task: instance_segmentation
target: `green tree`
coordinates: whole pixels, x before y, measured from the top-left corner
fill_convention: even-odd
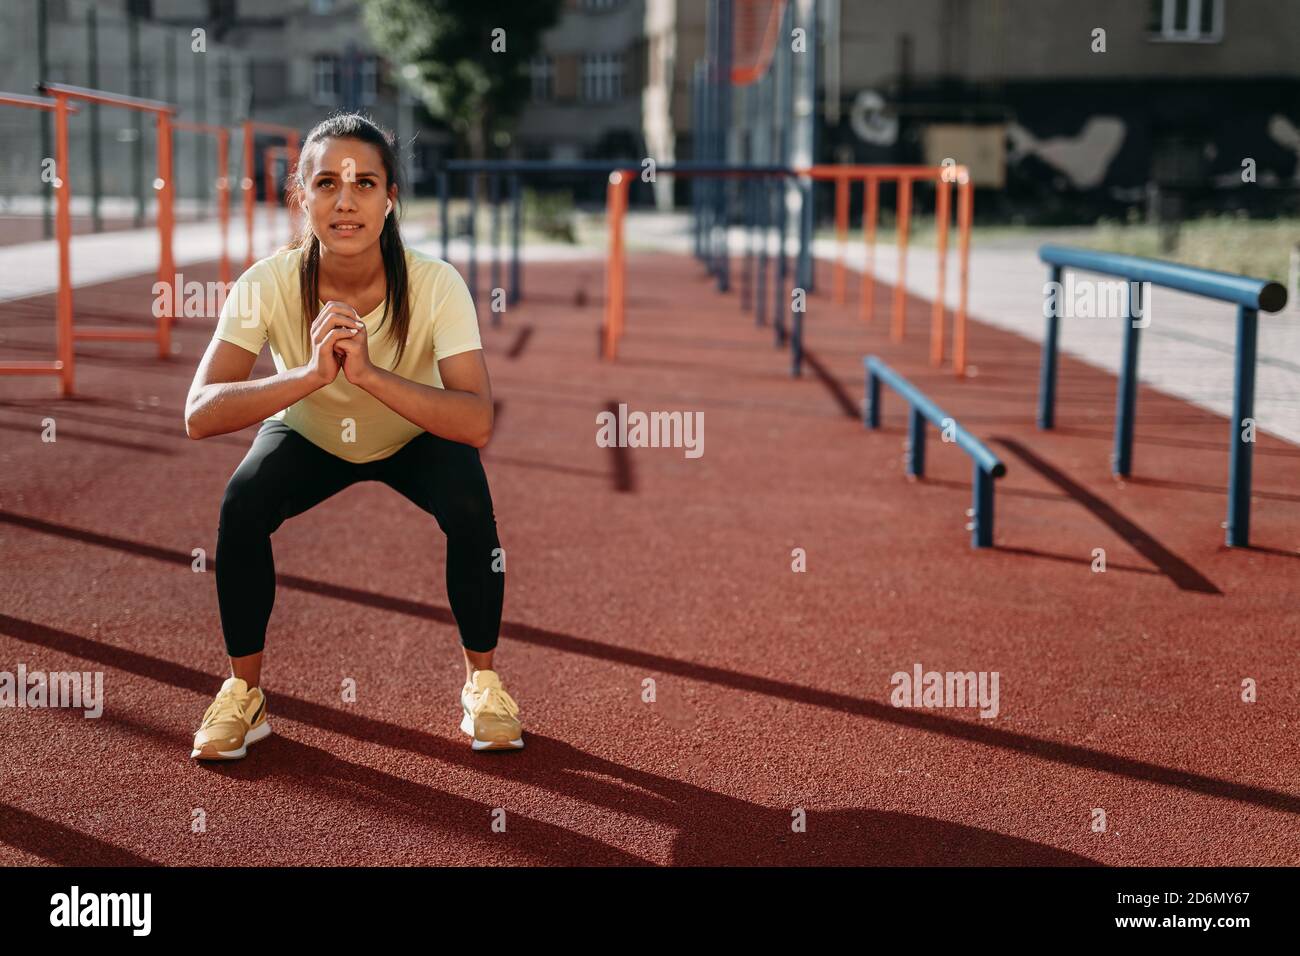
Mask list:
[[[483,158],[494,134],[507,129],[531,94],[526,64],[540,49],[541,34],[557,22],[563,0],[365,0],[364,19],[368,32],[385,58],[397,65],[401,80],[419,97],[432,116],[442,120],[467,141],[473,158]]]

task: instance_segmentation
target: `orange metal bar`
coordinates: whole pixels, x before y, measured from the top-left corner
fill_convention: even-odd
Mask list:
[[[176,105],[167,102],[136,97],[67,84],[53,83],[40,83],[36,88],[42,92],[54,96],[63,96],[86,102],[146,112],[174,114],[179,110]]]
[[[52,98],[34,96],[23,94],[16,94],[0,92],[0,105],[9,105],[36,109],[47,112],[56,112],[56,100]],[[66,111],[73,114],[77,112],[76,108],[69,104]]]
[[[606,308],[604,328],[604,359],[613,360],[617,353],[617,343],[622,330],[622,322],[625,270],[623,247],[623,223],[627,191],[628,176],[621,172],[615,171],[610,174],[607,189],[607,214],[609,221],[609,248],[606,275]]]
[[[230,205],[229,156],[229,131],[223,127],[218,134],[218,172],[217,185],[219,198],[218,213],[221,235],[220,279],[224,287],[231,283],[231,270],[229,240]]]
[[[61,392],[64,398],[74,395],[75,358],[72,317],[73,308],[70,257],[71,236],[68,128],[68,104],[66,96],[58,96],[55,116],[56,124],[56,178],[54,183],[56,192],[56,234],[59,250],[59,284],[56,299],[56,315],[59,356],[61,364]]]
[[[870,321],[874,314],[875,261],[878,214],[879,180],[874,176],[868,176],[865,181],[864,196],[864,238],[866,245],[866,257],[862,282],[860,310],[863,321]]]
[[[845,303],[846,283],[845,250],[847,239],[849,212],[849,180],[845,175],[835,179],[835,204],[837,255],[833,275],[833,296],[836,303],[841,304]]]
[[[254,261],[255,182],[253,178],[255,159],[255,132],[262,132],[282,138],[288,146],[295,169],[299,150],[300,134],[296,128],[284,125],[251,120],[243,120],[242,129],[244,144],[244,174],[240,181],[244,196],[244,213],[246,229],[246,245],[245,268],[251,267]]]
[[[167,358],[170,354],[170,327],[175,318],[173,314],[177,278],[173,254],[174,210],[173,137],[169,113],[157,113],[156,117],[157,175],[155,186],[159,193],[157,221],[160,243],[159,280],[166,290],[166,302],[161,314],[158,331],[159,358]]]
[[[906,262],[908,247],[911,213],[912,181],[910,177],[901,177],[897,185],[897,273],[893,296],[891,326],[891,342],[901,342],[904,334],[906,287]]]
[[[829,180],[847,177],[855,179],[875,176],[884,179],[906,178],[917,179],[940,180],[945,174],[951,176],[953,170],[962,167],[942,166],[901,165],[895,166],[861,164],[857,165],[820,164],[793,170],[798,174],[820,180]]]
[[[937,367],[943,363],[945,328],[946,298],[946,270],[948,233],[950,214],[950,183],[946,180],[940,180],[936,186],[936,204],[935,209],[937,257],[937,293],[932,304],[931,338],[931,363]]]
[[[914,181],[933,180],[942,195],[936,200],[936,214],[942,221],[938,238],[940,251],[938,304],[932,313],[931,354],[941,363],[945,345],[947,229],[951,211],[950,181],[954,174],[959,185],[957,208],[959,232],[960,288],[954,323],[954,365],[957,376],[964,375],[966,364],[966,317],[968,298],[970,228],[972,223],[973,187],[966,167],[886,166],[823,166],[796,170],[817,180],[864,180],[864,239],[867,245],[867,267],[864,272],[860,313],[865,322],[874,316],[875,252],[879,214],[879,181],[896,179],[898,187],[898,275],[892,302],[891,340],[901,342],[905,324],[906,283],[906,259],[909,243]],[[610,359],[616,356],[617,342],[623,331],[626,277],[622,233],[630,176],[637,171],[629,169],[612,174],[607,196],[607,212],[610,223],[610,244],[607,263],[607,295],[602,355]],[[837,221],[840,202],[837,190]],[[935,311],[940,315],[936,328]]]
[[[48,98],[22,94],[0,93],[0,104],[54,113],[56,126],[55,189],[58,208],[56,233],[59,246],[59,286],[56,298],[56,360],[23,360],[0,363],[0,374],[23,375],[59,374],[61,395],[67,397],[73,394],[74,380],[73,358],[74,354],[71,322],[69,242],[70,238],[70,206],[67,201],[66,163],[68,154],[67,115],[78,111],[64,97]]]
[[[67,328],[68,340],[69,365],[75,339],[152,339],[158,343],[159,358],[170,356],[170,325],[176,278],[172,247],[174,216],[174,186],[172,174],[172,116],[177,110],[172,104],[70,85],[45,83],[40,85],[40,89],[53,95],[59,102],[56,118],[59,125],[57,134],[56,165],[62,185],[58,192],[59,203],[56,230],[60,245],[60,286],[56,302],[60,329]],[[157,221],[160,243],[159,281],[165,288],[166,300],[159,316],[157,329],[151,333],[91,328],[77,331],[73,324],[73,294],[70,272],[70,179],[67,166],[67,102],[70,98],[97,104],[153,113],[155,117],[157,146],[155,189],[158,193]],[[72,371],[66,370],[65,395],[71,393]]]
[[[959,175],[958,204],[959,258],[959,300],[954,322],[954,372],[959,377],[965,377],[967,360],[967,342],[966,327],[968,300],[969,253],[973,216],[973,183],[964,169]]]

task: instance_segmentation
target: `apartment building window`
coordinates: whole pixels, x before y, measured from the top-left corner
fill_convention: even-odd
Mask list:
[[[536,55],[529,61],[529,70],[531,85],[531,96],[534,101],[550,101],[554,96],[554,82],[555,70],[554,63],[551,57],[547,55]]]
[[[624,63],[623,55],[618,53],[585,54],[582,63],[582,96],[585,101],[610,101],[620,99],[622,94]]]
[[[313,66],[313,102],[318,105],[333,105],[337,103],[339,86],[338,65],[336,57],[328,54],[319,54],[314,57]]]
[[[372,105],[376,102],[378,95],[379,65],[377,56],[364,56],[360,62],[360,104],[365,105]]]
[[[1149,39],[1176,42],[1217,42],[1223,39],[1224,0],[1149,0],[1148,19]]]

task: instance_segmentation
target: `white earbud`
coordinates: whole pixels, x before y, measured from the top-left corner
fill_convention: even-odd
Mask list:
[[[392,212],[393,207],[393,203],[390,199],[387,203],[385,216]]]

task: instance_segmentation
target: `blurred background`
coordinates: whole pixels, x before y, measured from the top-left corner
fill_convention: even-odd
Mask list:
[[[233,126],[248,117],[307,130],[332,110],[366,110],[402,143],[410,221],[433,213],[417,200],[434,194],[437,165],[447,158],[589,159],[762,161],[784,149],[794,162],[931,163],[956,156],[975,176],[980,241],[1063,230],[1071,241],[1285,280],[1294,292],[1300,176],[1300,2],[1272,0],[796,0],[783,20],[776,0],[175,0],[8,0],[0,6],[0,89],[29,93],[40,78],[178,103],[184,120]],[[140,114],[91,106],[71,126],[71,149],[78,171],[73,210],[76,233],[138,227],[150,219],[154,124]],[[52,190],[33,173],[53,150],[49,114],[0,109],[0,210],[6,243],[52,237]],[[555,174],[526,180],[529,231],[566,242],[599,241],[604,184],[591,176]],[[177,216],[181,222],[214,215],[216,163],[211,142],[196,134],[177,132]],[[699,96],[720,15],[733,21],[733,68],[764,67],[777,38],[775,64],[754,82],[731,84],[725,125],[694,114],[719,102]],[[797,69],[793,108],[782,116],[779,96],[788,27],[812,17],[812,75]],[[632,194],[633,211],[682,209],[689,184],[667,177]],[[815,193],[816,229],[824,235],[833,217],[831,190]],[[927,243],[926,198],[919,197],[917,242]],[[264,153],[259,143],[252,183],[262,199]],[[882,193],[882,226],[889,231],[893,198]],[[238,135],[229,143],[231,170],[241,169]],[[861,219],[857,193],[849,205],[855,229]],[[465,231],[464,212],[458,208],[453,228]]]

